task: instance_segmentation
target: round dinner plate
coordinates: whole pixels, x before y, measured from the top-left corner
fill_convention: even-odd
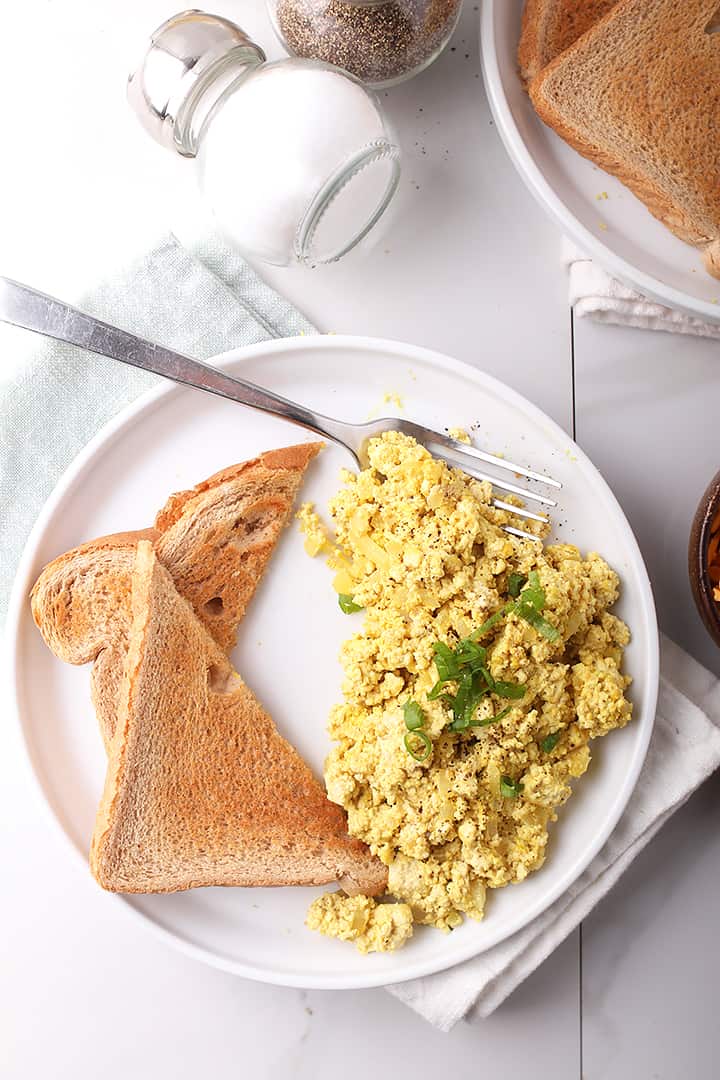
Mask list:
[[[512,160],[530,190],[568,237],[614,277],[655,301],[709,321],[720,322],[720,282],[705,272],[700,251],[681,241],[665,228],[625,186],[574,151],[538,118],[518,74],[517,53],[524,0],[483,0],[480,30],[480,49],[485,86],[497,127]]]
[[[107,903],[122,903],[175,946],[225,970],[269,982],[316,988],[356,988],[397,982],[441,970],[484,951],[520,929],[568,889],[605,842],[629,799],[643,761],[654,719],[658,679],[658,640],[652,595],[642,557],[623,513],[597,470],[559,427],[511,389],[469,366],[417,347],[372,339],[332,336],[275,341],[228,353],[214,361],[226,369],[327,414],[358,422],[393,411],[382,399],[399,394],[405,415],[439,430],[456,424],[473,430],[476,443],[546,471],[563,482],[554,536],[602,553],[622,576],[622,596],[617,609],[634,634],[626,655],[635,711],[631,724],[594,744],[591,768],[552,828],[546,865],[524,882],[489,894],[484,922],[467,921],[450,935],[419,926],[409,944],[395,954],[360,956],[351,944],[324,938],[303,926],[308,903],[323,889],[297,888],[263,889],[213,888],[155,896],[107,896]],[[9,619],[17,711],[31,762],[49,807],[75,850],[86,858],[105,773],[105,757],[90,700],[88,670],[63,664],[46,649],[31,617],[27,595],[43,564],[74,545],[102,534],[147,526],[172,491],[186,488],[227,465],[311,436],[281,420],[196,391],[168,384],[142,397],[101,430],[65,473],[37,521],[17,575]],[[337,657],[342,640],[361,627],[361,617],[341,614],[325,562],[307,556],[295,521],[284,534],[241,628],[234,663],[287,736],[319,775],[330,744],[325,725],[331,705],[340,698],[341,675]],[[330,444],[311,467],[301,497],[323,509],[340,484],[339,469],[353,465],[346,452]],[[88,889],[97,887],[88,872]]]

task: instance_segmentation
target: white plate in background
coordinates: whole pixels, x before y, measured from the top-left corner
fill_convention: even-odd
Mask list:
[[[278,393],[338,418],[359,421],[388,410],[384,394],[399,394],[408,417],[439,429],[457,425],[475,429],[475,442],[556,476],[563,483],[554,536],[602,553],[621,574],[623,589],[617,611],[630,625],[634,637],[625,655],[636,713],[631,724],[594,744],[592,766],[551,831],[546,865],[521,884],[489,892],[486,917],[480,924],[468,920],[450,935],[420,926],[408,946],[394,954],[363,957],[350,944],[324,938],[304,928],[307,905],[323,889],[204,889],[158,896],[107,896],[107,903],[123,903],[176,947],[225,970],[269,982],[315,988],[356,988],[397,982],[441,970],[485,950],[520,929],[567,889],[605,842],[630,797],[644,759],[654,720],[658,680],[658,644],[653,599],[642,557],[622,511],[596,469],[555,422],[509,388],[467,365],[413,346],[364,338],[330,336],[274,341],[226,354],[215,362]],[[197,391],[168,385],[139,399],[104,428],[64,474],[36,523],[16,578],[8,622],[17,712],[31,762],[49,807],[76,852],[86,858],[105,771],[105,757],[89,696],[89,670],[61,664],[46,648],[32,621],[27,595],[43,564],[76,544],[102,534],[147,526],[172,491],[191,486],[219,469],[270,448],[302,440],[307,433],[273,417]],[[340,612],[325,562],[307,558],[295,523],[285,533],[241,627],[234,662],[286,735],[319,774],[330,746],[325,723],[331,705],[340,698],[339,645],[359,624]],[[352,465],[345,451],[330,445],[311,467],[302,495],[323,509],[339,485],[338,469]],[[88,872],[87,888],[98,888]]]
[[[482,0],[480,31],[480,51],[486,91],[499,132],[515,166],[532,193],[568,237],[617,279],[660,303],[712,322],[720,322],[720,282],[705,271],[700,251],[673,236],[625,186],[574,151],[538,118],[518,74],[517,53],[524,0]]]

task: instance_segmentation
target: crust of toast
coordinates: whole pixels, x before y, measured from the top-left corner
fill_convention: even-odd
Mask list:
[[[527,0],[523,11],[521,35],[518,51],[518,63],[523,81],[528,84],[553,60],[576,41],[614,6],[617,0]]]
[[[387,870],[362,843],[348,836],[344,812],[330,800],[296,751],[280,736],[271,720],[175,587],[148,540],[138,542],[131,582],[131,620],[121,693],[120,716],[110,746],[107,775],[90,851],[91,872],[106,890],[128,892],[168,892],[201,886],[317,885],[340,880],[347,888],[373,895],[386,889]]]
[[[138,540],[156,540],[155,529],[112,534],[82,545],[52,561],[42,572],[31,592],[31,607],[33,618],[47,645],[60,659],[75,665],[93,662],[91,677],[91,695],[103,739],[107,750],[116,722],[118,701],[130,622],[128,602],[132,569]]]
[[[717,0],[640,0],[620,0],[614,9],[550,64],[531,82],[530,95],[539,116],[576,150],[625,183],[659,220],[683,240],[703,249],[706,269],[720,278],[720,128],[720,36],[705,32],[717,8]]]

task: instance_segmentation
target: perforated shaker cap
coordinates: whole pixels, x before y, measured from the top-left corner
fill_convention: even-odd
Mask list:
[[[190,119],[193,104],[205,87],[225,70],[241,70],[243,65],[253,66],[266,60],[265,54],[240,27],[228,19],[196,9],[190,9],[177,14],[165,21],[152,35],[139,66],[129,77],[127,92],[130,104],[143,126],[157,142],[186,156],[193,156],[196,152],[195,132]]]

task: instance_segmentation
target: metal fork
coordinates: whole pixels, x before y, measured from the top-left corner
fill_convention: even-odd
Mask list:
[[[481,466],[486,465],[556,488],[562,487],[557,480],[480,450],[402,418],[383,418],[361,424],[344,423],[322,415],[251,383],[98,320],[50,296],[7,278],[0,277],[0,320],[88,350],[288,420],[332,440],[347,449],[361,468],[367,465],[367,447],[370,439],[390,430],[397,430],[413,437],[436,456],[481,480],[489,481],[494,489],[546,507],[557,505],[552,498],[485,471]],[[493,497],[493,505],[518,517],[543,522],[548,520],[544,515],[510,503],[501,497]],[[511,525],[504,525],[505,532],[534,540],[538,537]]]

